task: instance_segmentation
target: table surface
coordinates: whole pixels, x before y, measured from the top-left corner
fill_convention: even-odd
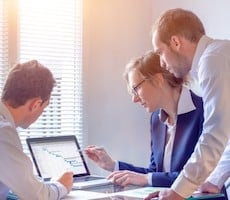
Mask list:
[[[147,187],[131,186],[123,187],[111,184],[108,185],[93,187],[87,189],[81,190],[75,190],[71,191],[69,195],[64,199],[67,200],[96,200],[143,200],[148,194],[156,191],[160,191],[165,189],[167,188],[159,187]],[[199,200],[204,199],[209,200],[207,199],[214,200],[225,200],[225,198],[223,194],[201,194],[203,195],[198,195],[195,197],[188,198],[188,200]]]

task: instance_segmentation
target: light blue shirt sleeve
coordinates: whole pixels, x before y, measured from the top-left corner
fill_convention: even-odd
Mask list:
[[[113,172],[114,171],[118,171],[119,169],[119,163],[116,159],[115,161],[115,164]]]
[[[9,116],[10,115],[0,102],[0,131],[1,135],[0,140],[0,156],[1,154],[0,175],[0,195],[2,191],[11,190],[21,199],[26,199],[49,200],[58,200],[64,197],[67,193],[67,189],[59,182],[45,183],[37,179],[33,172],[33,167],[32,163],[30,159],[23,151],[22,147],[21,142],[16,129],[12,120]]]
[[[152,186],[152,179],[153,173],[148,173],[147,175],[148,185]]]

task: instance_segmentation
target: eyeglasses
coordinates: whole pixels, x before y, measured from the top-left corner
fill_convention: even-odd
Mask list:
[[[138,94],[138,90],[137,92],[138,89],[141,85],[142,84],[147,80],[145,79],[144,79],[141,81],[135,86],[131,88],[131,94],[135,96],[139,95]]]

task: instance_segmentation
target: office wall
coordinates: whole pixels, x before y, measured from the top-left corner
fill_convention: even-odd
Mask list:
[[[205,0],[173,0],[169,1],[165,0],[157,1],[159,0],[152,0],[153,4],[153,19],[157,19],[155,18],[162,12],[168,9],[180,7],[186,9],[188,9],[196,13],[201,19],[205,26],[207,35],[208,35],[215,38],[230,39],[230,26],[228,26],[228,20],[230,17],[230,11],[229,13],[230,4],[229,0],[211,0],[213,1]]]
[[[125,83],[122,78],[122,73],[125,65],[132,56],[136,56],[151,48],[151,41],[150,32],[152,23],[158,16],[161,12],[170,8],[180,7],[194,11],[201,19],[205,25],[207,34],[215,38],[226,38],[230,39],[230,28],[227,21],[230,17],[229,8],[230,4],[228,0],[201,0],[160,0],[84,0],[84,17],[83,38],[84,42],[83,49],[84,100],[84,132],[85,136],[84,145],[91,144],[103,145],[114,158],[128,161],[142,165],[147,165],[149,154],[149,114],[142,108],[138,105],[131,103],[131,97],[127,94]],[[104,174],[104,171],[96,167],[90,161],[91,171]]]
[[[148,0],[84,0],[84,28],[83,39],[84,43],[83,48],[84,56],[83,54],[84,98],[84,124],[85,144],[93,144],[105,146],[108,152],[116,159],[120,159],[142,165],[147,165],[149,160],[149,114],[139,105],[132,103],[131,97],[127,92],[125,82],[122,77],[124,67],[131,57],[140,55],[145,51],[151,48],[150,28],[152,23],[152,2]],[[91,170],[104,174],[103,170],[98,169],[95,165],[91,165]]]

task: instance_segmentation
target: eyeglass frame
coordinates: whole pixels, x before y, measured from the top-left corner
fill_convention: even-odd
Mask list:
[[[138,92],[137,89],[147,80],[149,79],[144,79],[137,84],[136,85],[136,86],[131,87],[131,91],[130,91],[132,95],[137,96],[138,96]]]

